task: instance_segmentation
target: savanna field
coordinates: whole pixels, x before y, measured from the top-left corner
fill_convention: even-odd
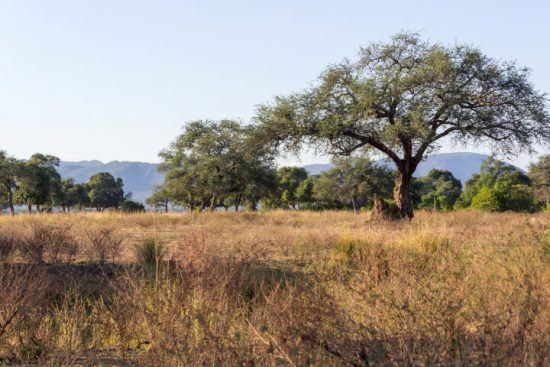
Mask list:
[[[541,366],[550,364],[550,213],[527,214],[462,211],[447,213],[418,212],[413,221],[369,222],[366,215],[347,212],[272,211],[255,213],[139,214],[101,213],[0,216],[0,365],[91,366],[211,366],[258,365],[269,366],[478,365]]]

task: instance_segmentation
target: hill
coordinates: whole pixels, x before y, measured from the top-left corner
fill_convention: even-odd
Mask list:
[[[98,172],[108,172],[117,177],[121,177],[124,181],[124,192],[132,192],[134,200],[144,202],[151,193],[155,185],[162,182],[163,176],[157,170],[158,164],[142,162],[113,161],[108,163],[93,160],[91,161],[69,162],[61,162],[59,170],[63,177],[73,177],[78,182],[86,182],[90,176]],[[449,170],[464,184],[473,174],[479,171],[481,164],[489,156],[481,154],[463,152],[459,153],[446,153],[430,155],[419,165],[415,176],[424,176],[433,168]],[[303,166],[310,174],[318,174],[329,169],[332,165],[328,164],[315,164]],[[380,163],[392,166],[387,160],[381,160]]]

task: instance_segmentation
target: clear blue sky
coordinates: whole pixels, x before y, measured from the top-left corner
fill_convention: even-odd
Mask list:
[[[271,1],[65,0],[0,0],[0,148],[20,158],[25,158],[36,152],[46,152],[67,160],[97,159],[102,160],[158,161],[157,153],[177,135],[186,121],[202,118],[236,118],[247,122],[253,114],[255,105],[270,100],[273,96],[303,89],[330,63],[355,55],[358,47],[372,41],[381,41],[402,30],[418,31],[432,41],[468,43],[479,47],[492,57],[517,61],[533,70],[533,79],[538,89],[550,93],[550,1],[351,1],[289,0]],[[321,162],[327,159],[306,152],[301,163]],[[444,147],[443,151],[463,150],[486,151],[479,147]],[[524,167],[531,158],[522,154],[517,161]]]

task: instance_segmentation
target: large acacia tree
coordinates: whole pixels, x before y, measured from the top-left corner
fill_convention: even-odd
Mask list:
[[[305,143],[333,154],[348,154],[359,149],[373,149],[385,155],[395,163],[398,171],[393,195],[403,217],[413,218],[413,209],[410,191],[411,178],[424,155],[434,150],[445,137],[460,142],[489,143],[494,150],[507,154],[529,149],[537,142],[547,144],[550,140],[550,122],[545,95],[537,91],[529,79],[529,71],[511,62],[504,62],[490,58],[474,47],[462,45],[448,46],[422,41],[417,34],[402,33],[393,37],[389,43],[376,43],[361,49],[355,61],[345,60],[339,64],[329,66],[321,75],[317,83],[305,91],[277,98],[272,103],[258,107],[257,119],[265,135],[273,142],[295,148]]]

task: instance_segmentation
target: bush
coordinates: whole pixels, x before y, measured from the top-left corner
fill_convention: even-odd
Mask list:
[[[73,261],[79,250],[79,245],[70,232],[71,226],[67,224],[63,224],[55,226],[42,224],[34,221],[31,225],[31,235],[21,242],[19,250],[23,258],[31,263],[57,263],[62,261],[69,262]]]
[[[94,260],[98,260],[102,264],[108,261],[114,262],[120,250],[123,240],[122,238],[114,229],[106,227],[90,231],[87,234],[90,244],[91,255]]]
[[[144,205],[138,202],[131,200],[126,200],[122,203],[121,208],[121,210],[125,212],[145,212],[145,208]]]
[[[531,212],[535,210],[536,205],[533,192],[531,188],[525,185],[496,184],[494,190],[497,196],[501,210],[522,211],[526,211]]]
[[[486,211],[499,211],[501,210],[499,201],[497,196],[493,190],[485,186],[483,186],[474,197],[470,206],[471,208]]]
[[[16,249],[16,240],[13,234],[9,233],[0,233],[0,263],[9,261]]]
[[[514,185],[503,183],[498,183],[491,188],[485,186],[481,188],[472,200],[471,206],[472,208],[486,211],[526,211],[531,212],[535,210],[536,205],[531,188],[525,185]]]
[[[135,247],[135,252],[136,258],[138,263],[144,267],[146,271],[156,272],[160,265],[163,260],[166,250],[165,246],[163,243],[151,238],[144,240]]]

